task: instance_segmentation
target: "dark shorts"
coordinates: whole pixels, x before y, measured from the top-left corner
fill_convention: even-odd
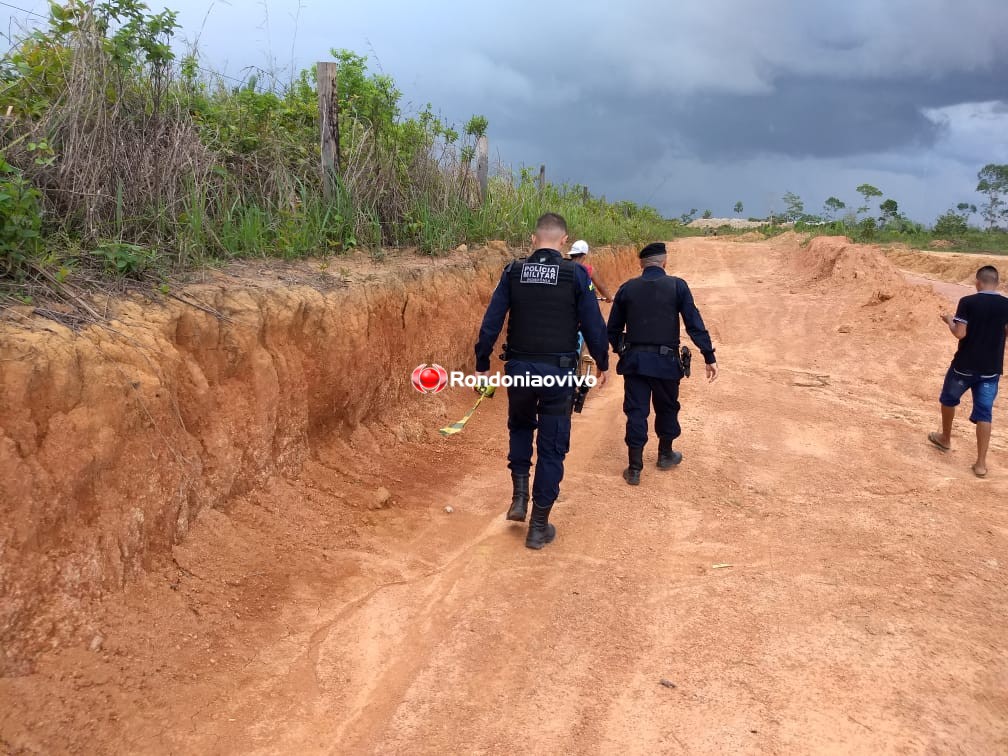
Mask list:
[[[959,406],[961,397],[968,390],[972,392],[973,408],[970,418],[970,422],[992,422],[992,412],[994,401],[997,395],[999,375],[985,376],[960,371],[950,368],[946,376],[939,400],[941,405],[949,407]]]

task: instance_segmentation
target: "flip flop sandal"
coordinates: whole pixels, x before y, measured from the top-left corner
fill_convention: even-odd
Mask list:
[[[981,479],[986,477],[987,473],[985,472],[981,474],[976,470],[975,466],[971,466],[971,468],[977,478],[981,478]]]
[[[947,446],[940,442],[940,436],[935,432],[930,432],[927,437],[930,442],[935,446],[944,452],[949,451],[951,447]]]

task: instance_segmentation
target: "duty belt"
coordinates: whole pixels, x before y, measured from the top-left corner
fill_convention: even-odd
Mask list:
[[[504,356],[507,361],[514,360],[537,363],[562,368],[572,368],[576,366],[577,362],[576,354],[566,355],[525,353],[507,349]]]
[[[679,354],[678,349],[678,345],[672,346],[649,344],[628,344],[626,351],[635,351],[655,353],[665,356],[674,356],[678,358]]]

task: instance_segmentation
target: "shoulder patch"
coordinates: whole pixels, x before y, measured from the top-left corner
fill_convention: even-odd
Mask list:
[[[557,286],[560,267],[557,265],[525,262],[522,267],[520,283],[525,284],[543,284]]]

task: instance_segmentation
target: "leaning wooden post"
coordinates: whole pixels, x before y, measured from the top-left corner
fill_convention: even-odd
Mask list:
[[[583,201],[586,205],[589,201],[590,197],[590,192],[588,187],[584,185],[583,190]]]
[[[327,199],[331,198],[339,168],[340,158],[338,111],[337,95],[338,91],[338,64],[334,62],[317,62],[317,83],[319,102],[319,115],[321,139],[321,164],[324,194]]]
[[[544,163],[540,167],[539,177],[538,181],[539,185],[539,190],[542,191],[544,190],[546,183],[546,167]]]
[[[488,188],[488,166],[489,162],[488,145],[488,138],[484,135],[479,137],[477,144],[477,177],[479,186],[481,202],[485,202],[487,198]]]

